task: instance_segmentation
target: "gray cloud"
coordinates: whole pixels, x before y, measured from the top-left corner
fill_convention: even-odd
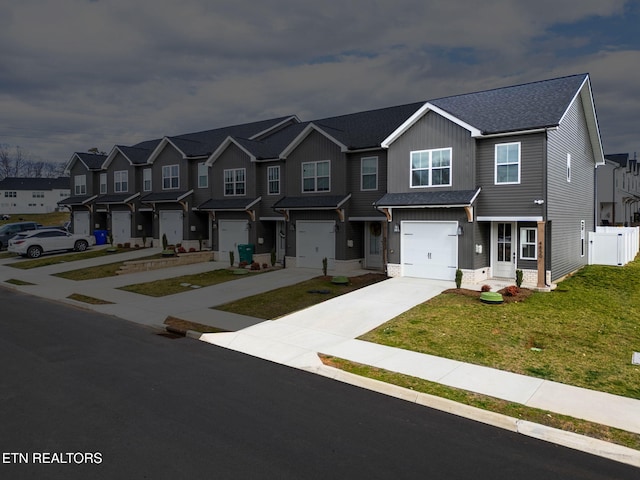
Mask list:
[[[400,1],[356,1],[314,3],[285,0],[250,2],[221,0],[143,1],[24,0],[0,7],[0,143],[19,145],[38,158],[65,162],[73,152],[96,146],[108,151],[115,144],[131,144],[142,140],[286,114],[297,114],[304,120],[583,72],[591,74],[606,151],[632,151],[638,148],[637,132],[639,50],[622,49],[614,45],[592,45],[588,31],[571,31],[556,27],[595,18],[605,19],[628,13],[630,2],[583,0],[579,4],[566,0],[527,2],[505,0],[440,2]],[[563,50],[583,51],[572,56],[558,54]]]

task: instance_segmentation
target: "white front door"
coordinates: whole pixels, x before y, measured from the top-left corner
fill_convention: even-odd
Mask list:
[[[276,261],[282,263],[286,254],[286,223],[283,221],[278,221],[276,225],[276,236],[275,240],[276,250]]]
[[[458,262],[458,251],[457,222],[406,221],[402,221],[401,226],[401,260],[403,276],[444,280],[454,280]]]
[[[183,228],[182,224],[183,212],[179,210],[167,210],[159,212],[159,235],[161,242],[164,234],[166,236],[168,245],[177,245],[178,243],[182,243],[183,237]]]
[[[321,269],[323,266],[323,259],[327,258],[328,269],[332,269],[335,262],[335,221],[298,221],[296,224],[296,263],[298,267],[316,268]]]
[[[234,263],[239,262],[239,256],[238,245],[244,244],[248,244],[248,220],[219,220],[218,225],[218,246],[219,258],[222,262],[229,258],[229,252],[234,252]]]
[[[382,230],[385,226],[382,222],[365,222],[365,267],[369,269],[382,269],[383,265],[382,256],[382,251],[383,247],[382,240],[383,237]]]
[[[112,236],[114,244],[120,244],[129,243],[131,240],[131,213],[126,211],[114,211],[111,213],[112,231]]]
[[[515,278],[515,259],[516,251],[515,247],[516,235],[516,228],[514,223],[506,222],[495,222],[493,225],[493,246],[494,250],[493,257],[493,276],[500,278]]]
[[[73,232],[76,234],[82,234],[86,235],[90,234],[90,213],[87,211],[75,211],[73,214]]]

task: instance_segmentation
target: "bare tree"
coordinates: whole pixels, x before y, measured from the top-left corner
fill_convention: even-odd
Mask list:
[[[11,176],[16,177],[20,177],[23,172],[25,165],[26,160],[25,155],[20,146],[16,146],[14,155],[13,160],[13,167],[11,171]]]
[[[0,179],[3,179],[10,175],[11,171],[11,165],[12,161],[10,151],[9,153],[8,145],[0,145]]]

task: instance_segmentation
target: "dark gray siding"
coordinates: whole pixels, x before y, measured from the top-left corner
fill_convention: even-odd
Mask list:
[[[577,97],[558,129],[548,133],[548,161],[547,174],[548,182],[547,215],[553,226],[553,235],[551,251],[552,259],[551,274],[554,281],[580,268],[588,263],[588,243],[585,239],[585,253],[581,257],[580,221],[584,219],[586,226],[585,236],[594,229],[594,175],[595,161],[588,135],[581,97]],[[567,182],[567,154],[571,154],[571,182]]]
[[[345,154],[341,152],[340,147],[323,135],[313,130],[288,157],[286,163],[287,167],[286,178],[286,196],[313,195],[338,195],[347,193],[346,179],[347,173]],[[318,161],[322,161],[329,160],[331,172],[330,188],[330,192],[308,193],[302,193],[302,182],[301,165],[303,162]]]
[[[245,168],[246,172],[245,179],[245,193],[244,197],[251,198],[256,197],[256,186],[255,163],[251,162],[248,155],[234,144],[232,144],[219,156],[213,164],[210,170],[210,186],[212,198],[225,198],[224,194],[224,170],[231,169]],[[228,197],[227,198],[236,198],[241,196]]]
[[[281,216],[273,210],[272,206],[288,192],[285,191],[286,183],[285,175],[286,173],[286,163],[283,161],[272,161],[268,162],[256,162],[256,195],[262,198],[259,207],[259,216],[264,217],[276,217]],[[270,195],[268,192],[268,166],[280,166],[280,193],[276,195]]]
[[[86,181],[87,195],[91,195],[99,193],[94,188],[94,179],[95,175],[94,172],[88,171],[84,164],[80,161],[76,161],[70,171],[71,191],[71,196],[75,195],[75,175],[86,175]]]
[[[152,192],[162,192],[167,190],[163,190],[162,173],[162,167],[170,165],[178,165],[180,173],[179,184],[179,188],[175,190],[185,191],[190,189],[189,175],[187,162],[183,159],[181,154],[177,151],[171,145],[167,145],[154,161],[152,168]]]
[[[119,152],[114,158],[107,168],[107,193],[111,194],[116,193],[134,193],[136,188],[134,172],[134,168],[126,158]],[[128,188],[127,192],[115,192],[115,171],[128,171]],[[98,177],[98,182],[96,185],[96,193],[99,193],[99,175]]]
[[[471,137],[469,132],[456,124],[433,112],[429,112],[390,146],[388,154],[389,175],[387,184],[389,192],[393,193],[423,191],[443,189],[448,190],[465,190],[475,188],[475,142]],[[438,187],[410,188],[410,151],[452,147],[452,187]]]
[[[206,159],[194,159],[188,161],[189,179],[190,188],[193,188],[194,192],[192,197],[193,201],[193,206],[197,206],[210,199],[211,197],[211,187],[212,179],[210,175],[209,175],[211,168],[207,166],[208,179],[208,183],[207,187],[201,188],[198,185],[198,164],[206,162]]]
[[[477,148],[477,178],[478,184],[482,189],[476,204],[476,216],[543,216],[544,206],[535,204],[533,200],[544,199],[544,176],[545,140],[544,133],[537,134],[503,137],[479,140]],[[519,184],[495,185],[495,144],[520,142],[521,152],[521,175]]]
[[[347,180],[347,185],[348,193],[352,194],[350,201],[350,216],[357,217],[378,217],[383,221],[385,217],[378,210],[373,207],[373,203],[381,198],[386,191],[387,179],[387,152],[381,149],[375,151],[349,154],[347,160],[348,167]],[[378,161],[377,190],[362,190],[361,163],[362,158],[367,158],[370,157],[377,157]]]

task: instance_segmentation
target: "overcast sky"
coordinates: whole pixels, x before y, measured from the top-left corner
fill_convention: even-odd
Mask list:
[[[297,0],[19,0],[0,4],[0,144],[17,145],[33,158],[66,163],[74,152],[96,147],[108,153],[115,144],[129,145],[145,140],[291,114],[307,120],[580,73],[590,73],[605,153],[640,152],[640,2],[619,0],[440,0],[348,0],[316,2]]]

